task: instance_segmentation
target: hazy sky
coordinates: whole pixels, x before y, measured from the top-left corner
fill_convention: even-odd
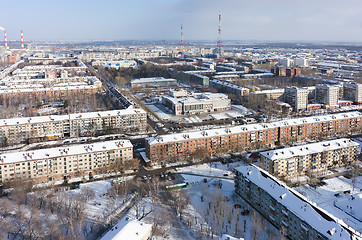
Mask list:
[[[184,40],[217,40],[218,13],[222,13],[222,40],[276,40],[288,41],[292,40],[309,41],[353,41],[362,42],[362,0],[239,0],[103,0],[0,0],[0,25],[7,30],[9,40],[20,39],[20,29],[24,30],[24,39],[49,40],[178,40],[180,36],[180,24],[183,23],[184,33]],[[3,37],[0,33],[0,40],[3,41]]]

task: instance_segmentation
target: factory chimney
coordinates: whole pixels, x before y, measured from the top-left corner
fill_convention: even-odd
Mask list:
[[[21,49],[24,50],[24,46],[23,37],[23,32],[21,29]]]
[[[7,38],[7,34],[5,29],[4,31],[4,38],[5,44],[5,48],[8,49]]]

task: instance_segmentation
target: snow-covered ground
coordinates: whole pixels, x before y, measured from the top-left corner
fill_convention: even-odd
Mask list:
[[[189,222],[192,227],[192,232],[194,236],[200,236],[201,231],[206,239],[212,239],[212,236],[217,239],[223,234],[228,234],[235,237],[249,239],[276,239],[279,235],[278,230],[256,212],[240,197],[234,193],[234,183],[232,169],[237,166],[239,166],[244,163],[223,164],[219,162],[214,163],[185,167],[177,169],[185,181],[189,183],[188,188],[184,190],[189,199],[189,204],[184,215],[184,221]],[[245,210],[249,210],[248,214],[241,214]],[[235,208],[236,203],[240,205],[240,208]]]
[[[305,185],[294,188],[296,190],[314,202],[320,207],[324,209],[338,218],[342,220],[356,230],[362,233],[362,194],[360,193],[362,188],[362,176],[357,177],[355,187],[353,187],[351,178],[350,180],[342,176],[338,177],[324,180],[325,185],[315,188],[308,185]]]

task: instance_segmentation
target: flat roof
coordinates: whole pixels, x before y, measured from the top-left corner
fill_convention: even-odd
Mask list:
[[[326,122],[339,119],[346,119],[358,117],[362,116],[361,112],[354,111],[352,112],[344,113],[340,113],[318,116],[314,116],[302,118],[291,119],[267,123],[240,125],[232,127],[200,131],[196,131],[180,133],[161,135],[160,136],[145,138],[149,145],[158,144],[188,140],[193,139],[197,139],[210,137],[227,135],[248,132],[270,129],[281,127],[298,125],[307,124],[318,122]]]
[[[350,231],[356,231],[340,220],[326,211],[320,208],[310,201],[305,197],[287,186],[285,184],[269,174],[265,171],[253,165],[248,166],[243,166],[235,168],[235,170],[242,174],[247,179],[262,189],[291,212],[307,223],[313,228],[321,234],[332,240],[337,239],[352,239]],[[357,231],[358,238],[362,237]]]
[[[280,149],[261,152],[260,155],[261,155],[270,160],[275,161],[285,159],[317,153],[345,148],[348,147],[357,147],[360,145],[352,140],[347,138],[342,138],[340,139],[320,142],[308,144],[292,147]]]
[[[68,156],[85,154],[110,150],[122,149],[127,148],[132,148],[133,146],[129,140],[114,140],[112,141],[99,142],[90,144],[82,144],[74,145],[67,147],[62,147],[43,149],[36,150],[30,151],[17,152],[7,153],[0,154],[0,164],[6,164],[27,161],[33,161],[45,159],[63,157]]]
[[[138,220],[132,220],[127,217],[124,217],[102,237],[101,236],[100,240],[128,240],[126,239],[133,240],[142,240],[147,239],[148,235],[151,234],[152,228],[152,224],[147,224],[142,222]]]
[[[79,119],[99,118],[106,117],[119,116],[137,114],[147,114],[143,109],[137,109],[129,107],[130,108],[120,110],[100,111],[96,112],[78,113],[66,115],[52,115],[46,116],[26,117],[16,118],[4,119],[0,119],[0,127],[5,126],[17,125],[30,124],[47,122],[60,121]]]

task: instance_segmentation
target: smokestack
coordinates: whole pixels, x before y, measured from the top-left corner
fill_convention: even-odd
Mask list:
[[[23,32],[21,29],[21,48],[23,51],[24,47],[23,36]]]
[[[8,49],[7,38],[7,34],[5,29],[4,31],[4,36],[5,44],[5,48]]]

